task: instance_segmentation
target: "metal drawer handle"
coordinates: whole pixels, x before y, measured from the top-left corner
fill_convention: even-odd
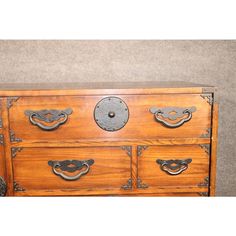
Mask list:
[[[54,161],[50,160],[49,162],[48,160],[48,165],[52,167],[52,170],[54,174],[59,176],[63,179],[69,181],[74,181],[80,179],[80,177],[81,177],[89,172],[90,168],[90,167],[94,162],[93,158],[89,160],[84,161],[74,160]],[[66,171],[72,173],[78,170],[80,170],[85,167],[87,167],[75,176],[69,176],[63,173],[58,171],[60,168],[60,171]]]
[[[188,169],[188,163],[189,165],[192,161],[192,159],[178,160],[165,160],[157,159],[156,161],[160,166],[161,170],[166,172],[167,173],[171,175],[178,175],[182,173],[184,171]]]
[[[40,110],[38,111],[26,110],[25,113],[26,116],[29,116],[29,119],[32,124],[37,126],[43,130],[45,131],[49,131],[57,129],[60,125],[65,124],[68,119],[68,115],[72,114],[72,109],[70,108],[68,108],[64,110]],[[57,121],[57,123],[47,126],[37,121],[42,121],[47,123],[50,124],[53,122]]]
[[[161,123],[165,126],[169,128],[176,128],[182,126],[184,123],[189,121],[192,117],[192,113],[196,111],[196,107],[192,106],[194,107],[188,108],[170,107],[162,108],[158,108],[154,107],[150,108],[150,112],[155,115],[154,116],[156,120],[157,121]],[[161,118],[162,117],[173,121],[184,116],[186,115],[188,116],[184,118],[176,123],[170,123]]]

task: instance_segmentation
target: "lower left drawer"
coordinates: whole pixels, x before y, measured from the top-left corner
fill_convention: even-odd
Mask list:
[[[45,195],[92,195],[111,193],[118,194],[124,192],[129,184],[131,176],[131,146],[123,146],[121,147],[90,147],[68,148],[12,148],[13,157],[14,195],[42,196]]]

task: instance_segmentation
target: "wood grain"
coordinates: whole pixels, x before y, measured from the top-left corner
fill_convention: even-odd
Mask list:
[[[94,189],[121,189],[122,186],[126,184],[129,178],[131,178],[131,159],[121,147],[106,147],[108,148],[100,147],[91,147],[89,148],[24,148],[19,152],[13,160],[14,179],[22,188],[26,189],[26,192],[32,190],[40,190],[75,189],[79,190],[86,189],[91,192]],[[87,160],[89,159],[93,159],[94,163],[90,168],[89,173],[83,176],[78,180],[74,181],[67,181],[56,175],[52,171],[52,167],[47,164],[49,160],[59,161],[66,160]],[[65,172],[68,176],[73,176],[79,173],[79,170],[74,173]]]
[[[30,190],[22,192],[15,192],[15,196],[166,196],[164,197],[171,196],[186,196],[186,197],[190,196],[201,197],[200,193],[208,190],[203,188],[202,189],[198,188],[173,188],[159,189],[158,193],[155,189],[149,189],[145,192],[142,190],[129,190],[113,189],[107,188],[109,189],[90,189],[88,190],[84,189],[80,190],[76,189],[58,189],[54,190],[50,189],[42,190]]]
[[[137,188],[138,173],[137,170],[138,169],[137,162],[137,150],[136,146],[133,145],[132,148],[132,158],[131,156],[132,164],[131,162],[132,170],[131,174],[132,176],[132,188],[135,189]]]
[[[48,141],[50,140],[35,140],[23,141],[19,143],[10,144],[17,147],[19,146],[22,147],[80,147],[101,146],[121,146],[128,145],[126,146],[135,145],[135,146],[142,145],[171,145],[192,144],[209,144],[210,142],[210,138],[172,138],[166,139],[168,138],[162,139],[120,139],[116,138],[118,139],[103,139],[102,141],[98,139],[88,139],[60,140]]]
[[[129,94],[137,95],[144,94],[160,94],[191,93],[191,94],[198,93],[202,93],[203,89],[206,89],[210,91],[214,89],[212,86],[206,86],[204,85],[185,82],[162,82],[151,81],[147,82],[121,82],[123,83],[116,82],[108,83],[110,82],[88,83],[62,83],[26,84],[16,84],[0,83],[1,90],[0,91],[0,96],[32,96],[32,94],[35,96],[55,96],[60,95],[65,96],[69,95],[74,96],[83,95],[81,96],[94,95],[98,95]]]
[[[6,169],[5,163],[5,159],[4,144],[4,136],[3,137],[3,144],[0,144],[0,176],[5,180],[6,178],[5,168]],[[2,119],[2,100],[0,97],[0,119]],[[4,135],[3,132],[3,128],[1,126],[0,128],[0,135]]]
[[[2,112],[3,126],[4,142],[5,160],[6,171],[7,179],[6,177],[7,189],[7,196],[12,196],[13,194],[13,172],[12,168],[11,151],[10,137],[9,130],[10,130],[9,117],[7,106],[7,99],[5,98],[3,99],[2,100]]]
[[[202,136],[211,125],[211,109],[207,102],[199,95],[191,95],[180,94],[176,95],[171,95],[129,96],[118,96],[126,102],[129,108],[130,116],[128,123],[124,128],[115,132],[108,132],[98,127],[93,118],[93,114],[95,106],[103,97],[96,96],[84,97],[27,97],[22,97],[16,101],[10,110],[10,120],[11,128],[15,133],[17,137],[21,138],[24,142],[28,142],[32,140],[41,142],[50,141],[56,141],[60,142],[68,140],[95,139],[102,141],[104,140],[131,139],[147,139],[188,138],[198,138]],[[55,109],[62,110],[70,107],[74,111],[69,117],[68,121],[57,129],[50,132],[41,130],[40,128],[31,124],[28,117],[23,113],[27,110],[32,110]],[[155,120],[153,114],[148,111],[152,106],[163,107],[171,107],[175,106],[185,108],[194,106],[198,109],[193,114],[193,118],[188,122],[176,129],[167,128]]]
[[[217,147],[218,129],[218,115],[219,105],[216,101],[213,105],[212,125],[212,129],[211,148],[211,159],[210,178],[210,196],[215,196],[216,186],[216,176],[217,152]]]
[[[197,145],[181,145],[177,146],[151,146],[144,150],[138,160],[138,175],[144,184],[149,185],[148,189],[155,188],[157,193],[159,190],[159,188],[168,188],[172,186],[177,188],[190,187],[198,187],[200,183],[204,183],[204,179],[209,176],[209,156],[204,149]],[[156,163],[156,159],[167,160],[174,160],[179,159],[181,160],[188,159],[191,158],[192,162],[188,165],[188,169],[184,171],[178,175],[169,175],[164,171],[160,169],[160,165]]]
[[[0,146],[0,175],[4,175],[8,186],[7,196],[14,196],[206,196],[215,194],[216,156],[218,113],[218,103],[211,104],[211,95],[215,98],[215,90],[212,86],[197,85],[189,83],[160,83],[146,82],[144,83],[97,83],[91,84],[56,84],[20,85],[2,84],[0,91],[0,99],[1,105],[0,114],[3,120],[3,128],[0,128],[0,133],[4,134],[4,146]],[[108,95],[116,96],[125,101],[129,108],[129,120],[125,127],[115,132],[107,132],[98,127],[93,117],[94,108],[99,101]],[[74,111],[69,117],[68,121],[57,129],[52,131],[44,131],[31,124],[28,117],[24,114],[25,110],[32,110],[55,109],[63,110],[70,107]],[[90,172],[76,181],[66,181],[52,172],[52,167],[48,165],[48,160],[72,160],[94,159],[95,163],[91,167]],[[180,127],[171,129],[164,126],[155,120],[153,114],[148,111],[153,106],[160,108],[171,107],[187,108],[195,106],[196,110],[193,114],[192,119]],[[162,171],[156,161],[158,159],[188,159],[193,159],[187,170],[176,176],[172,176]],[[10,129],[14,132],[16,137],[23,140],[20,142],[10,142]],[[8,108],[9,96],[18,96],[17,100]],[[14,158],[12,155],[11,148],[18,148]],[[130,178],[132,182],[125,191],[122,186],[127,185]],[[138,153],[138,146],[145,146],[141,153]],[[208,155],[208,150],[200,145],[207,145],[211,148]],[[205,179],[210,176],[209,186]],[[123,148],[123,146],[132,147],[132,150]],[[212,134],[207,133],[212,127]],[[76,173],[65,173],[69,175]]]

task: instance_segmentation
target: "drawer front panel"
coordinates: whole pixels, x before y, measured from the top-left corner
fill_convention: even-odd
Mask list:
[[[180,138],[198,138],[207,133],[211,125],[211,107],[204,98],[197,94],[191,94],[187,95],[181,94],[173,95],[135,95],[115,96],[122,100],[127,106],[117,106],[117,99],[114,99],[114,105],[115,113],[112,109],[113,105],[109,106],[111,111],[104,109],[95,114],[103,121],[95,121],[94,109],[99,102],[107,96],[97,96],[75,97],[62,96],[56,97],[21,97],[13,104],[9,111],[10,127],[16,137],[24,141],[44,141],[62,142],[66,140],[97,139],[103,140],[132,139]],[[123,107],[128,110],[122,111]]]
[[[158,189],[167,188],[192,188],[196,189],[199,188],[199,192],[206,192],[200,189],[204,189],[208,188],[209,164],[209,160],[208,147],[204,145],[185,145],[181,146],[151,146],[147,148],[142,153],[138,158],[138,175],[147,190],[154,188]]]
[[[120,147],[93,147],[89,148],[23,148],[21,151],[19,148],[13,159],[13,167],[15,186],[15,193],[19,192],[27,194],[27,192],[40,190],[59,191],[75,191],[86,190],[91,192],[96,190],[107,189],[122,191],[122,187],[126,184],[131,175],[131,159],[127,154],[127,150],[123,149]]]

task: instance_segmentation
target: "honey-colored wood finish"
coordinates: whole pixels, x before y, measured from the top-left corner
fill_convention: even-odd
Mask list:
[[[206,178],[208,177],[209,169],[209,155],[204,147],[197,145],[175,145],[171,146],[151,146],[147,147],[142,152],[138,158],[138,176],[142,181],[142,183],[148,186],[148,189],[156,189],[157,194],[160,187],[161,189],[173,187],[177,188],[188,187],[193,188],[199,187],[199,192],[201,192],[201,187],[207,187],[209,183],[204,183]],[[181,173],[177,175],[171,175],[161,169],[159,164],[156,162],[158,159],[165,160],[181,160],[192,159],[191,163],[188,164],[188,168]]]
[[[218,112],[219,106],[218,101],[215,101],[213,105],[212,125],[212,129],[211,146],[211,157],[210,180],[211,178],[210,185],[210,195],[213,196],[215,195],[216,187],[216,166],[217,158],[216,160],[217,154],[217,139],[218,133],[217,135],[218,129]]]
[[[205,100],[198,94],[179,94],[175,95],[149,95],[123,96],[113,95],[122,99],[128,105],[130,115],[128,123],[122,129],[115,132],[107,132],[100,128],[96,123],[93,118],[94,109],[99,100],[107,96],[67,97],[69,96],[45,97],[20,97],[9,110],[9,117],[12,131],[13,129],[16,136],[20,138],[24,141],[31,141],[35,142],[48,140],[49,141],[60,141],[82,139],[97,139],[101,140],[124,139],[133,139],[137,137],[140,139],[172,138],[170,137],[181,138],[197,138],[206,133],[207,128],[211,125],[211,108]],[[32,110],[34,111],[46,109],[54,109],[63,110],[70,107],[73,111],[69,117],[68,121],[52,132],[43,131],[38,127],[31,124],[28,117],[23,113],[27,110]],[[192,119],[177,129],[170,129],[165,127],[156,121],[153,114],[148,110],[152,107],[176,107],[187,108],[193,106],[193,103],[197,110],[193,114]]]
[[[12,169],[11,150],[10,136],[9,117],[7,105],[7,100],[8,99],[4,98],[2,100],[2,105],[1,109],[2,113],[2,118],[3,128],[2,130],[4,138],[4,151],[5,151],[4,155],[6,171],[5,170],[6,176],[7,192],[7,196],[12,196],[14,192],[13,187],[13,174]]]
[[[39,84],[33,83],[34,84],[13,83],[15,84],[8,83],[0,84],[0,97],[9,96],[54,96],[61,95],[65,96],[69,95],[71,96],[102,95],[112,95],[117,94],[121,95],[127,94],[127,95],[131,94],[135,95],[146,94],[179,94],[183,93],[193,94],[198,93],[196,94],[202,93],[203,88],[208,91],[212,92],[214,88],[210,86],[199,84],[184,82],[164,82],[149,81],[145,82],[111,82],[75,83],[43,83]]]
[[[4,146],[4,139],[3,132],[2,115],[2,109],[0,109],[0,175],[5,181],[6,177],[6,173],[5,169],[6,169],[5,165],[5,161]],[[2,107],[2,99],[0,99],[0,107]]]
[[[56,193],[58,189],[64,191],[71,190],[86,190],[90,192],[96,192],[96,190],[103,190],[116,189],[122,192],[122,186],[127,184],[128,181],[131,177],[131,159],[127,154],[125,147],[92,147],[90,148],[24,148],[16,153],[16,155],[13,159],[14,181],[25,190],[22,192],[26,192],[32,190],[49,190]],[[93,158],[94,164],[90,166],[90,171],[79,179],[75,181],[67,181],[56,175],[52,172],[52,167],[47,164],[49,160],[55,161],[74,160],[88,160]],[[81,171],[76,171],[72,173],[64,172],[69,176],[74,176]]]
[[[0,131],[4,138],[4,145],[0,145],[0,174],[5,180],[7,184],[7,196],[114,196],[214,196],[215,192],[217,129],[218,117],[218,103],[214,102],[215,96],[214,87],[181,82],[173,83],[165,83],[147,82],[145,83],[102,83],[80,84],[30,84],[22,85],[4,84],[0,86],[1,115],[3,126]],[[121,98],[127,105],[129,109],[129,121],[123,128],[114,132],[110,132],[100,129],[94,120],[93,113],[96,105],[103,97],[113,96]],[[70,108],[74,111],[68,116],[68,120],[57,129],[50,131],[44,131],[29,122],[29,117],[25,115],[25,110],[65,109]],[[66,181],[52,172],[52,167],[48,165],[48,160],[72,160],[94,159],[95,163],[90,168],[89,173],[74,181]],[[196,107],[196,111],[192,113],[192,119],[177,128],[168,128],[157,122],[149,109],[154,106],[159,108],[172,107]],[[193,158],[187,170],[176,176],[169,175],[161,170],[159,165],[155,162],[157,158],[168,159],[176,159]],[[80,172],[70,173],[65,173],[72,176]]]

